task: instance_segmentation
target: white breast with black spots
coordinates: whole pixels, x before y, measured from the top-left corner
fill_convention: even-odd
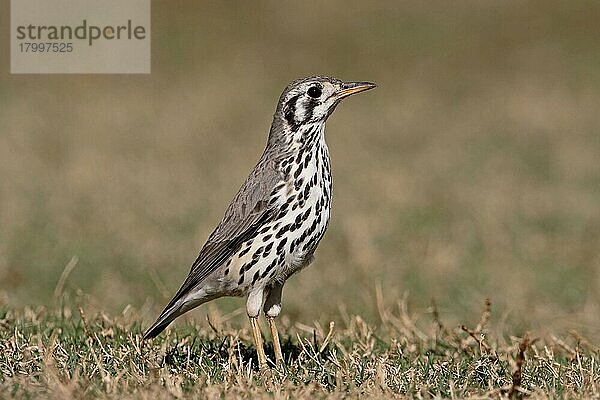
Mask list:
[[[257,285],[267,286],[274,281],[284,282],[288,277],[310,263],[314,252],[326,229],[330,218],[332,183],[328,150],[322,131],[315,131],[320,137],[303,147],[301,141],[295,150],[282,160],[281,168],[284,179],[278,186],[271,200],[275,214],[272,220],[260,229],[254,238],[243,243],[239,250],[221,269],[219,280],[222,290],[239,295],[247,293],[249,289]]]
[[[315,143],[315,148],[308,148],[296,155],[290,173],[292,178],[288,186],[289,193],[287,203],[279,234],[283,231],[286,238],[285,255],[285,263],[276,278],[283,281],[293,273],[309,264],[312,260],[313,254],[327,227],[330,217],[332,184],[330,169],[328,149],[323,139]]]

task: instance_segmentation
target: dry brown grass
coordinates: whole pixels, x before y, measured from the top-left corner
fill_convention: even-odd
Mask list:
[[[5,310],[1,313],[0,369],[0,397],[68,399],[73,398],[169,399],[174,398],[274,398],[278,399],[349,398],[515,398],[545,399],[550,398],[590,398],[598,396],[598,349],[575,337],[534,339],[497,335],[493,327],[488,326],[489,308],[484,311],[480,324],[473,330],[465,326],[446,329],[442,321],[427,320],[419,323],[404,302],[397,307],[382,309],[381,322],[372,326],[358,316],[345,317],[338,327],[332,322],[326,330],[318,322],[311,326],[286,324],[283,345],[286,367],[260,373],[256,368],[256,352],[247,345],[252,342],[249,329],[235,329],[218,314],[213,315],[208,324],[188,325],[180,329],[170,329],[157,340],[143,343],[137,312],[129,306],[121,316],[111,317],[101,313],[91,316],[80,309],[80,319],[72,318],[70,308],[64,306],[58,314],[45,309]],[[272,358],[272,349],[268,345],[267,352]]]

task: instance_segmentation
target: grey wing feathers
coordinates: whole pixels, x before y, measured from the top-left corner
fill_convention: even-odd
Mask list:
[[[203,249],[224,243],[228,243],[227,250],[233,252],[245,241],[253,237],[256,232],[270,217],[273,210],[268,206],[271,195],[276,185],[283,178],[272,161],[262,158],[240,189],[227,209],[223,218],[217,227],[209,237]],[[210,266],[206,265],[201,251],[197,259],[192,266],[190,274],[199,274],[204,278],[216,269],[220,264]],[[232,255],[232,252],[226,258]]]
[[[149,338],[157,335],[175,318],[181,314],[181,307],[174,307],[178,301],[199,285],[202,281],[232,256],[243,242],[254,237],[261,226],[272,218],[273,210],[269,205],[269,200],[273,190],[282,177],[275,167],[264,155],[240,189],[233,200],[220,223],[210,236],[192,265],[189,275],[178,291],[165,308],[154,324],[147,331],[143,337]]]

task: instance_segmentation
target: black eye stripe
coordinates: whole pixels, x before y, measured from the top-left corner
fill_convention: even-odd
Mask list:
[[[285,106],[284,111],[284,116],[286,120],[292,129],[292,130],[296,130],[298,126],[298,122],[295,118],[296,108],[296,103],[300,95],[296,95],[289,99]]]

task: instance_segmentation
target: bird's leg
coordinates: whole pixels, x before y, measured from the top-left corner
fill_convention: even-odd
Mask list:
[[[263,303],[264,289],[263,287],[255,287],[249,294],[246,304],[247,312],[252,328],[253,338],[255,343],[257,354],[259,367],[261,371],[267,370],[267,360],[264,349],[258,320],[261,307]]]
[[[274,350],[275,355],[276,365],[281,365],[283,362],[283,357],[279,337],[277,328],[274,317],[268,317],[267,318],[269,325],[273,342]]]
[[[258,359],[259,367],[261,371],[267,369],[267,361],[263,345],[261,333],[258,320],[258,316],[253,317],[249,317],[252,328],[253,338],[255,343],[257,354]]]
[[[271,288],[265,302],[263,310],[264,310],[270,328],[273,344],[275,356],[276,364],[279,365],[283,363],[283,357],[277,327],[275,321],[275,317],[277,317],[281,310],[281,298],[283,285],[277,284]]]

